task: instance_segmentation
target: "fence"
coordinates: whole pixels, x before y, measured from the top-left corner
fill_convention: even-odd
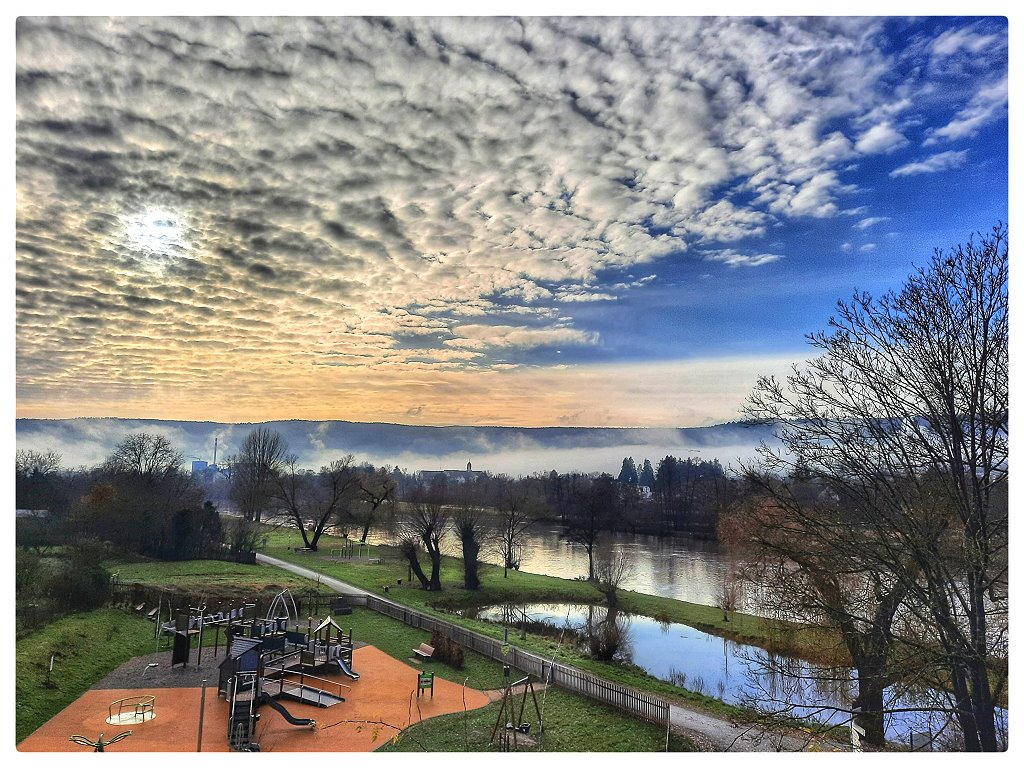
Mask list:
[[[502,662],[556,686],[611,706],[649,721],[665,725],[670,717],[668,704],[650,694],[602,679],[578,669],[554,662],[533,653],[513,647],[506,648],[500,641],[464,629],[423,613],[367,594],[366,607],[414,627],[433,632],[437,629],[462,646]]]
[[[668,704],[650,694],[605,680],[572,667],[551,661],[531,652],[513,647],[506,647],[498,640],[472,632],[434,617],[372,595],[333,595],[295,594],[299,616],[316,616],[333,611],[339,599],[368,608],[414,627],[431,632],[439,630],[463,647],[504,663],[553,685],[614,707],[619,710],[665,726],[670,717]],[[185,609],[202,599],[201,595],[135,584],[126,584],[115,578],[111,584],[112,601],[116,604],[133,605],[148,604],[146,609],[155,607],[159,602]],[[259,616],[269,608],[269,598],[257,599],[256,611]]]

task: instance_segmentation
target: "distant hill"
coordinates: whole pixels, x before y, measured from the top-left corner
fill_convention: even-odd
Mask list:
[[[17,449],[52,450],[62,454],[65,467],[92,466],[101,463],[124,436],[135,431],[163,434],[190,460],[214,461],[215,441],[218,461],[236,452],[247,434],[258,425],[279,431],[304,466],[317,467],[350,452],[359,461],[399,466],[406,470],[459,469],[471,461],[474,469],[516,475],[553,470],[618,473],[623,457],[631,456],[639,464],[649,458],[655,466],[665,455],[719,460],[725,467],[752,456],[760,441],[773,442],[771,427],[733,422],[714,426],[671,429],[562,427],[526,428],[516,427],[420,426],[340,421],[275,421],[252,424],[105,418],[80,418],[55,420],[23,419],[16,420]]]

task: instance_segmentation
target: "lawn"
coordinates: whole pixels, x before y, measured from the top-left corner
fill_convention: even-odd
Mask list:
[[[20,741],[79,696],[99,679],[132,657],[155,649],[153,624],[136,615],[114,610],[101,610],[64,618],[18,641],[16,648],[17,670],[17,708],[16,741]],[[664,751],[665,729],[621,715],[606,707],[565,692],[552,689],[538,692],[539,701],[544,702],[545,731],[532,749],[547,751]],[[498,740],[490,744],[490,735],[500,711],[500,703],[493,703],[482,710],[444,717],[415,726],[395,742],[384,745],[384,751],[487,751],[501,748]],[[364,608],[356,608],[351,615],[338,617],[339,624],[353,631],[353,637],[400,659],[408,658],[412,648],[429,639],[429,634]],[[461,670],[435,661],[430,666],[438,677],[481,690],[502,688],[505,680],[501,663],[467,650]],[[694,749],[688,739],[673,737],[670,748],[681,752]],[[156,572],[166,577],[165,569],[145,567],[136,572],[139,577]],[[55,657],[53,675],[48,675],[50,655]]]
[[[130,658],[156,650],[153,624],[140,617],[117,610],[107,609],[65,617],[16,641],[16,718],[15,739],[19,742],[90,688],[95,683]],[[52,674],[50,670],[51,657],[53,662]]]

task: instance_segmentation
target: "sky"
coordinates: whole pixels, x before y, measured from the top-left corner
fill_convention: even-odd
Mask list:
[[[779,374],[813,353],[804,336],[825,328],[837,301],[861,289],[876,295],[895,288],[933,253],[1008,220],[1008,32],[1003,17],[555,17],[20,17],[16,23],[15,413],[26,418],[116,417],[258,422],[279,419],[334,419],[439,425],[684,427],[733,421],[759,375]]]

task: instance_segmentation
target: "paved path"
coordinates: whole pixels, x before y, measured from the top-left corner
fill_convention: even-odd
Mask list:
[[[282,560],[258,553],[256,557],[258,563],[269,565],[287,570],[301,576],[318,581],[341,594],[350,595],[364,595],[367,591],[310,569]]]
[[[807,748],[806,740],[771,733],[744,725],[738,725],[728,720],[672,704],[670,708],[670,720],[672,729],[690,736],[705,749],[718,752],[785,751],[802,751]],[[293,563],[257,553],[257,562],[281,568],[302,576],[316,580],[345,595],[364,595],[367,591]]]

